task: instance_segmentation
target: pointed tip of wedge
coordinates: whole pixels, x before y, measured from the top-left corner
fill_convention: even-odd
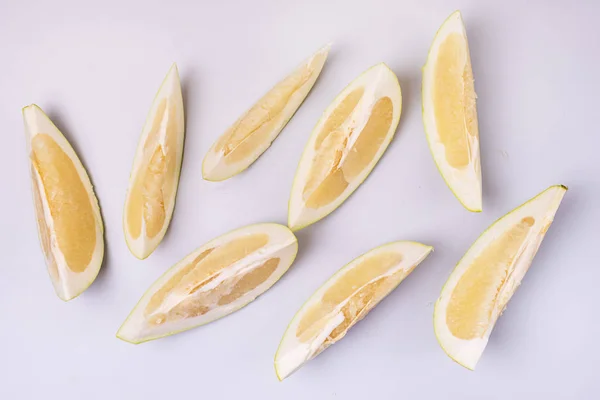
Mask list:
[[[173,62],[170,67],[169,72],[168,70],[169,75],[171,73],[176,73],[178,76],[179,71],[178,70],[178,66],[176,62]]]
[[[27,114],[32,113],[40,113],[44,115],[46,115],[42,109],[41,108],[41,107],[34,103],[22,107],[21,111],[24,118],[27,118]]]
[[[22,112],[24,112],[29,109],[35,109],[33,108],[40,109],[40,108],[37,104],[33,103],[32,103],[28,105],[22,107]]]
[[[318,50],[315,54],[315,55],[320,54],[324,54],[326,58],[328,56],[330,51],[333,46],[334,42],[332,41],[327,43]]]
[[[276,363],[274,363],[274,368],[276,376],[278,381],[281,382],[285,379],[285,375],[284,377],[280,376]]]

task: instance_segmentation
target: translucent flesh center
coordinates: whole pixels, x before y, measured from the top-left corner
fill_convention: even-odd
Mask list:
[[[447,308],[446,321],[449,329],[455,337],[466,340],[483,337],[498,315],[504,308],[512,293],[502,295],[505,285],[511,284],[511,275],[514,271],[516,261],[527,243],[529,234],[535,221],[533,217],[525,217],[520,221],[497,238],[478,255],[462,276],[453,291]]]
[[[471,145],[472,137],[478,139],[478,129],[476,107],[476,98],[471,65],[466,38],[458,33],[452,33],[441,43],[435,66],[433,90],[433,98],[435,119],[440,142],[444,145],[446,159],[449,165],[455,168],[462,168],[468,166],[472,158]]]
[[[328,205],[339,197],[346,189],[350,182],[354,179],[370,165],[388,135],[393,117],[393,104],[389,97],[380,98],[374,105],[362,130],[358,133],[356,129],[361,126],[366,116],[358,115],[355,111],[364,93],[364,88],[359,88],[347,95],[335,109],[324,124],[315,141],[315,153],[306,184],[303,190],[303,197],[308,208],[316,209]]]
[[[200,254],[191,262],[183,267],[175,274],[153,295],[145,309],[145,317],[152,326],[202,315],[217,307],[231,303],[257,287],[268,279],[278,266],[280,259],[275,257],[257,261],[256,264],[233,270],[235,264],[267,245],[270,237],[265,234],[257,233],[233,239],[217,247],[209,249]]]
[[[160,103],[154,116],[153,123],[144,144],[141,165],[137,171],[129,197],[127,208],[127,224],[130,235],[135,239],[141,235],[142,229],[142,220],[145,224],[145,235],[150,238],[155,237],[162,230],[166,223],[166,213],[174,199],[174,192],[176,184],[178,140],[177,133],[177,112],[175,104],[169,105],[166,97]]]
[[[274,139],[273,135],[286,121],[291,116],[283,112],[295,93],[301,90],[312,77],[315,72],[313,67],[326,56],[320,54],[315,57],[311,63],[300,68],[280,82],[266,94],[231,127],[217,142],[216,151],[222,153],[227,163],[236,163],[242,161],[255,154],[257,150],[266,146]]]
[[[78,273],[83,272],[91,261],[96,245],[96,223],[89,195],[83,183],[73,162],[51,136],[44,134],[36,134],[31,141],[31,156],[33,167],[41,179],[43,188],[37,187],[37,181],[34,181],[34,192],[38,222],[42,239],[42,245],[52,277],[55,268],[54,257],[50,249],[51,237],[47,222],[43,214],[40,194],[42,190],[47,201],[53,224],[53,229],[57,243],[69,269]]]
[[[332,319],[341,314],[344,319],[329,334],[321,346],[320,351],[343,337],[351,326],[360,320],[411,271],[402,269],[392,274],[388,273],[402,261],[402,254],[395,252],[387,252],[375,255],[363,261],[340,277],[324,294],[322,298],[308,309],[298,324],[296,335],[300,341],[307,343],[315,339],[327,326]]]

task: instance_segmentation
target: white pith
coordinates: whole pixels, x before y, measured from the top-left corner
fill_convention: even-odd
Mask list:
[[[294,235],[287,227],[276,224],[257,224],[241,228],[214,239],[195,250],[168,270],[147,290],[119,330],[117,336],[126,341],[134,343],[140,343],[166,336],[206,324],[229,314],[241,308],[249,303],[272,286],[287,270],[293,262],[297,252],[297,241]],[[272,258],[279,257],[280,261],[274,272],[262,283],[236,300],[229,304],[217,307],[200,316],[169,322],[156,326],[149,325],[144,314],[146,307],[154,294],[174,275],[204,251],[228,242],[235,238],[256,233],[263,233],[269,235],[269,241],[266,246],[261,248],[223,270],[218,277],[203,287],[200,291],[207,291],[214,288],[225,279],[239,273],[253,268]],[[166,311],[176,305],[177,299],[171,297],[168,304],[161,304],[159,311]],[[179,301],[184,300],[183,296]]]
[[[309,343],[300,342],[296,335],[299,324],[309,309],[320,302],[324,295],[342,276],[365,260],[382,252],[397,252],[403,255],[402,260],[391,268],[385,273],[371,280],[355,290],[353,294],[358,292],[365,286],[383,277],[392,275],[401,270],[409,271],[426,258],[433,249],[429,246],[414,242],[404,241],[398,241],[378,247],[355,259],[337,272],[320,287],[299,310],[288,326],[275,356],[275,369],[278,377],[281,381],[317,355],[324,349],[320,348],[333,330],[344,321],[344,316],[341,310],[352,295],[342,303],[329,315],[327,324],[314,340]],[[407,276],[402,276],[391,290],[397,286]],[[382,300],[388,292],[378,300]]]
[[[366,178],[382,156],[394,136],[401,114],[402,101],[400,85],[395,74],[384,63],[380,63],[367,70],[344,89],[327,108],[314,128],[301,158],[294,180],[289,203],[288,224],[292,230],[300,229],[323,218],[332,212],[346,200]],[[384,141],[371,161],[357,176],[350,181],[342,194],[332,202],[318,209],[311,209],[306,207],[303,197],[303,191],[311,171],[312,163],[316,152],[314,146],[317,137],[323,126],[341,101],[349,94],[360,87],[364,87],[364,93],[360,101],[352,113],[340,127],[340,129],[347,130],[352,128],[356,132],[361,132],[368,120],[372,109],[378,100],[386,96],[391,99],[393,106],[393,116],[391,124]],[[345,148],[350,149],[352,145],[357,139],[359,135],[351,135],[349,145]],[[357,120],[361,121],[358,125],[354,124]],[[346,151],[342,160],[348,155]]]
[[[88,195],[94,217],[95,227],[96,245],[90,261],[86,268],[81,272],[74,272],[68,267],[64,256],[59,247],[54,227],[54,221],[52,217],[43,184],[38,172],[32,165],[32,177],[40,189],[40,197],[45,220],[50,234],[50,249],[58,270],[58,280],[51,275],[51,280],[58,296],[63,300],[67,301],[81,294],[95,279],[101,267],[104,253],[103,225],[97,199],[94,193],[91,182],[84,168],[72,147],[63,135],[41,109],[35,105],[30,105],[23,109],[28,154],[31,162],[31,143],[34,137],[39,134],[47,134],[54,140],[71,160]],[[38,235],[41,243],[42,227],[36,220],[38,227]],[[47,265],[49,262],[48,257],[44,254]]]
[[[536,220],[532,226],[511,267],[509,276],[498,297],[506,304],[520,283],[528,269],[543,239],[546,230],[552,221],[566,190],[564,186],[552,186],[546,190],[498,220],[493,224],[481,235],[458,263],[442,290],[440,297],[436,302],[434,314],[434,329],[439,342],[446,353],[457,362],[469,369],[474,369],[484,350],[495,324],[504,309],[495,309],[490,324],[482,337],[469,340],[461,339],[453,336],[446,323],[447,308],[454,289],[463,275],[477,257],[495,238],[499,237],[525,217],[532,217]]]

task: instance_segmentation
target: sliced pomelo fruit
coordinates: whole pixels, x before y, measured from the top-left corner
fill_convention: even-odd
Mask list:
[[[117,333],[117,337],[128,342],[139,343],[178,333],[210,322],[227,315],[243,307],[270,288],[287,270],[294,260],[297,252],[297,240],[293,233],[285,226],[267,223],[252,225],[232,231],[211,241],[194,251],[172,267],[148,289]]]
[[[278,379],[282,380],[328,347],[344,337],[348,330],[361,319],[386,296],[432,251],[432,247],[414,242],[400,241],[384,245],[374,249],[355,259],[336,273],[320,288],[309,299],[291,321],[285,333],[275,356],[275,368]]]
[[[221,181],[229,178],[239,173],[247,168],[265,152],[297,110],[308,94],[316,81],[326,61],[330,46],[328,45],[318,51],[300,65],[289,75],[277,84],[235,122],[214,144],[204,158],[202,170],[204,179],[211,181]]]
[[[134,160],[125,205],[123,222],[126,242],[133,255],[140,259],[148,257],[158,246],[165,234],[170,222],[174,208],[181,166],[184,140],[184,109],[180,82],[177,66],[173,64],[162,84],[155,98],[143,129]]]
[[[552,186],[495,222],[480,236],[459,262],[447,281],[435,306],[434,317],[434,325],[435,333],[442,348],[453,360],[469,369],[474,369],[484,350],[494,326],[528,269],[559,206],[567,188],[563,186]]]
[[[401,90],[396,75],[382,62],[366,71],[343,90],[326,110],[314,129],[301,158],[294,181],[289,203],[288,224],[293,231],[307,226],[325,217],[337,208],[367,177],[385,151],[393,137],[399,121],[401,110]]]
[[[70,144],[54,124],[36,104],[24,107],[23,112],[29,157],[35,208],[39,236],[52,283],[58,296],[65,301],[76,297],[88,288],[95,279],[101,267],[104,251],[103,224],[97,200],[87,173]]]
[[[422,96],[423,119],[427,138],[435,162],[447,185],[464,207],[470,211],[477,212],[482,211],[482,191],[478,127],[476,105],[476,97],[469,50],[466,33],[460,12],[456,11],[446,20],[436,34],[423,69]]]

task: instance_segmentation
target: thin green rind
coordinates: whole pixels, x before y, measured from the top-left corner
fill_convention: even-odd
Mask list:
[[[444,284],[440,293],[444,292],[445,288],[456,269],[462,262],[464,258],[468,255],[471,250],[483,236],[497,224],[497,223],[506,218],[526,205],[534,201],[548,191],[555,188],[563,189],[564,192],[568,191],[568,186],[560,184],[558,185],[554,185],[549,187],[532,198],[528,200],[506,214],[505,214],[496,220],[482,232],[460,259]],[[465,365],[451,356],[447,349],[444,346],[441,341],[437,331],[436,317],[440,303],[441,294],[435,302],[433,317],[434,333],[439,345],[450,359],[469,370],[474,372],[474,368]]]
[[[75,299],[88,289],[97,277],[102,266],[105,251],[104,228],[104,224],[99,204],[89,175],[78,155],[64,135],[42,109],[37,104],[33,103],[28,106],[23,107],[21,111],[24,119],[24,113],[27,108],[33,107],[40,111],[41,113],[63,138],[75,156],[76,160],[80,165],[85,174],[86,179],[87,179],[91,189],[87,196],[93,201],[92,207],[99,223],[102,245],[97,268],[94,268],[96,272],[87,284],[81,287],[83,288],[72,296],[68,298],[61,297],[58,293],[56,293],[58,298],[65,302]],[[38,230],[38,239],[41,245],[41,239],[39,229]]]
[[[426,137],[431,154],[437,169],[449,189],[456,198],[465,209],[471,212],[478,213],[482,212],[482,209],[471,209],[466,205],[449,183],[444,174],[434,152],[432,144],[428,134],[428,127],[425,115],[425,107],[424,79],[424,75],[423,73],[421,90],[422,96],[422,118],[426,135]],[[420,69],[423,71],[428,64],[431,52],[431,48],[435,42],[441,30],[444,26],[454,15],[458,14],[462,22],[462,15],[459,10],[456,10],[448,17],[446,19],[438,29],[435,35],[431,46],[428,52],[427,60],[424,66]],[[465,39],[468,49],[468,39],[465,35]]]
[[[367,169],[369,171],[362,180],[358,183],[354,189],[344,196],[338,198],[334,201],[339,201],[339,204],[329,212],[317,218],[298,226],[290,226],[290,211],[291,195],[288,201],[288,227],[294,232],[296,232],[319,221],[335,211],[355,192],[370,175],[373,170],[387,150],[395,135],[402,115],[402,96],[401,87],[396,74],[393,71],[386,63],[382,62],[369,68],[347,85],[334,99],[328,106],[327,109],[333,104],[339,103],[342,94],[359,79],[373,69],[382,65],[386,67],[391,72],[395,79],[400,97],[400,107],[398,121],[392,132],[388,142],[380,156],[375,159],[371,167]],[[294,193],[294,188],[297,184],[299,172],[299,168],[305,156],[308,152],[309,145],[313,137],[317,134],[316,129],[325,114],[325,111],[315,125],[304,149],[297,167],[296,173],[293,180],[291,193]]]
[[[291,230],[285,225],[274,223],[257,223],[238,228],[218,236],[210,240],[189,253],[167,270],[157,279],[151,284],[149,289],[145,291],[125,320],[119,329],[116,334],[117,338],[131,344],[140,344],[159,339],[179,333],[187,331],[198,327],[203,326],[232,314],[250,304],[267,291],[278,282],[294,263],[298,252],[297,239]],[[137,341],[132,341],[120,336],[120,332],[130,319],[150,290],[156,283],[164,279],[165,276],[182,260],[194,253],[207,244],[218,240],[224,237],[257,225],[275,225],[279,227],[284,228],[290,231],[296,240],[296,250],[293,256],[291,257],[288,268],[284,271],[280,278],[262,293],[258,295],[255,299],[239,307],[224,315],[213,320],[195,325],[179,330],[170,332],[160,335],[151,337]]]
[[[396,245],[402,243],[409,243],[421,246],[429,250],[428,252],[420,262],[424,261],[434,249],[433,247],[419,242],[413,241],[400,240],[386,243],[369,250],[353,259],[342,267],[331,276],[313,292],[310,297],[306,300],[295,314],[288,324],[276,351],[274,358],[274,367],[277,378],[281,382],[284,378],[280,377],[277,367],[277,358],[284,340],[288,334],[290,326],[294,323],[304,310],[304,309],[311,301],[315,295],[317,293],[331,282],[336,280],[339,276],[347,271],[348,267],[361,260],[371,253],[378,251],[388,246]],[[390,290],[388,294],[392,292],[403,282],[406,277],[405,277]]]

